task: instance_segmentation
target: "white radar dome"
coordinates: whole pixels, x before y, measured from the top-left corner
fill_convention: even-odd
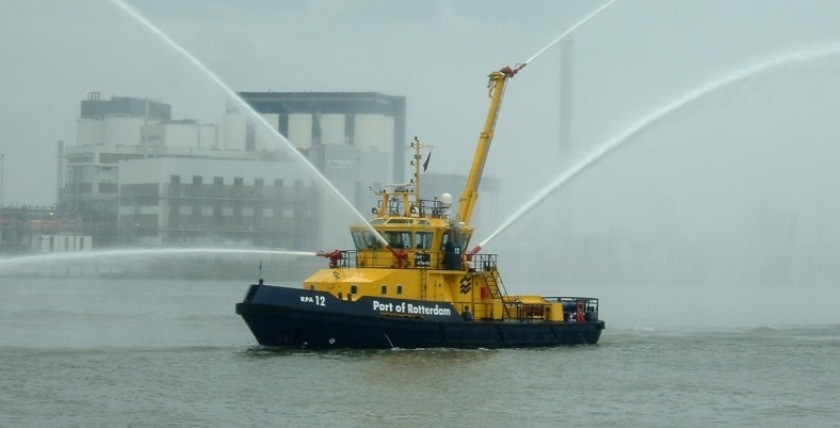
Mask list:
[[[448,193],[444,193],[440,195],[439,200],[442,206],[447,208],[451,206],[452,204],[452,195]]]

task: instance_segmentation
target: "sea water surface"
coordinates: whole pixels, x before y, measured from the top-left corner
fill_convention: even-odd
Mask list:
[[[245,294],[247,282],[115,279],[0,278],[0,426],[360,426],[737,426],[837,426],[840,416],[840,325],[693,329],[620,327],[601,309],[608,326],[598,345],[541,349],[484,350],[293,351],[259,347],[233,307]]]

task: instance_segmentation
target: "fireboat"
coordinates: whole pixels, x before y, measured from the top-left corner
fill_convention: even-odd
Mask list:
[[[249,287],[243,300],[235,306],[260,345],[313,349],[510,348],[597,344],[606,323],[598,318],[599,300],[592,297],[552,297],[508,294],[498,270],[498,255],[481,253],[480,245],[466,252],[474,231],[471,222],[480,183],[507,81],[515,76],[526,64],[490,72],[488,84],[490,103],[484,127],[479,138],[469,174],[455,214],[451,214],[452,196],[446,193],[430,200],[420,198],[422,149],[429,148],[415,138],[412,142],[414,174],[410,183],[390,185],[376,192],[380,202],[373,210],[375,217],[367,223],[349,227],[356,249],[317,253],[328,259],[328,266],[304,280],[302,288],[270,285],[261,278]]]

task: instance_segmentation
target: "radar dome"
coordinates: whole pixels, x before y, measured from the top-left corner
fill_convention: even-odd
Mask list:
[[[452,204],[452,195],[448,193],[444,193],[440,195],[439,200],[442,206],[447,208],[451,206]]]

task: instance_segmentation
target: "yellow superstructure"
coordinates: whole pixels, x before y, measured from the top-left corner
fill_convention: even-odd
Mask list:
[[[320,253],[329,259],[330,267],[317,272],[304,281],[304,288],[327,292],[341,300],[354,301],[364,296],[451,303],[462,316],[478,320],[527,319],[551,321],[563,321],[563,304],[556,300],[549,301],[539,296],[510,296],[505,292],[494,254],[479,254],[477,248],[470,252],[466,251],[473,233],[470,223],[478,195],[478,189],[495,127],[507,78],[513,77],[524,65],[513,69],[506,67],[489,75],[490,105],[484,127],[479,137],[474,158],[456,214],[451,213],[451,196],[446,195],[430,200],[420,199],[420,169],[421,151],[426,147],[417,138],[412,142],[414,173],[410,183],[388,186],[377,193],[381,200],[375,211],[376,217],[366,225],[350,226],[356,250]]]

